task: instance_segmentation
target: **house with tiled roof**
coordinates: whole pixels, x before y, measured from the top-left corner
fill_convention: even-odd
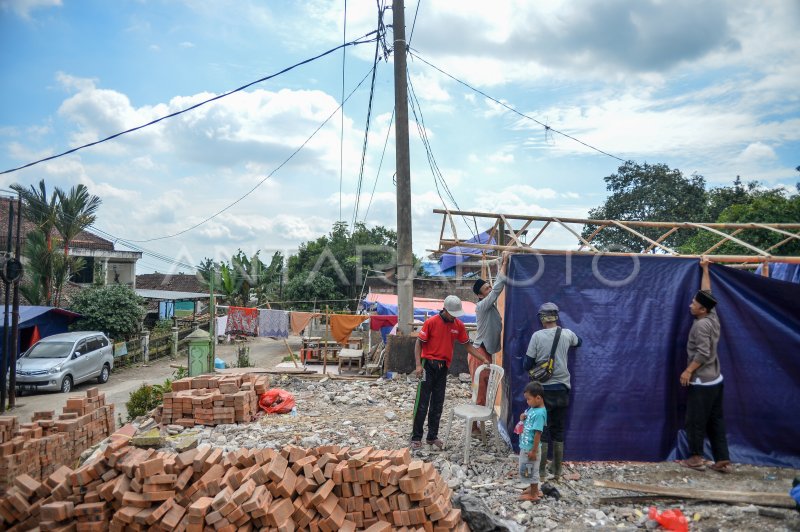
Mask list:
[[[69,255],[83,258],[87,265],[80,271],[73,275],[65,290],[73,291],[81,286],[87,286],[95,283],[102,284],[124,284],[136,289],[136,263],[142,256],[141,252],[121,250],[116,250],[114,243],[89,231],[85,230],[70,242]],[[12,226],[16,233],[17,202],[8,198],[0,198],[0,252],[7,250],[9,206],[12,200],[14,204],[14,222]],[[34,231],[37,227],[31,222],[26,220],[23,213],[20,229],[21,251],[25,263],[25,242],[28,234]],[[53,240],[60,240],[60,236],[54,228],[51,234]],[[11,246],[12,254],[15,246],[15,235],[12,234]],[[94,279],[99,274],[100,278]]]

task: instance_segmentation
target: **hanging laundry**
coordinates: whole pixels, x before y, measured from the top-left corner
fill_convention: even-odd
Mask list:
[[[309,312],[291,312],[290,317],[290,327],[293,334],[300,335],[314,317],[320,316],[322,314]]]
[[[229,307],[228,319],[225,331],[226,334],[237,334],[251,336],[256,336],[258,329],[258,308]]]
[[[331,335],[337,342],[343,345],[347,345],[352,331],[369,318],[367,315],[347,315],[334,314],[330,315]]]
[[[228,315],[216,317],[215,332],[218,335],[224,335],[226,332],[228,320]]]
[[[282,310],[260,309],[258,323],[258,336],[262,337],[281,338],[288,338],[289,334],[289,313]]]
[[[370,315],[370,330],[378,330],[384,327],[389,327],[393,326],[398,323],[398,315]]]

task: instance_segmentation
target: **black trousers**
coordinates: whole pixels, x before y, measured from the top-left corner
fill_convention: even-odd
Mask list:
[[[565,429],[567,413],[569,405],[569,390],[544,390],[544,400],[547,413],[547,422],[544,428],[541,440],[543,443],[558,442],[564,442]]]
[[[427,415],[428,421],[427,441],[432,441],[437,439],[444,402],[448,370],[446,362],[426,359],[422,359],[424,374],[423,380],[418,384],[418,396],[413,424],[412,441],[421,441],[423,434],[424,423]]]
[[[711,386],[690,385],[688,390],[686,420],[685,425],[690,455],[703,456],[704,438],[708,436],[711,446],[714,461],[730,460],[723,414],[723,383],[718,384]]]

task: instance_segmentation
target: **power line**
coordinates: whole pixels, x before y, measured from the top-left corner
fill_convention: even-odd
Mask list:
[[[419,8],[422,0],[418,0],[415,11],[414,19],[413,20],[411,29],[407,44],[407,50],[410,48],[411,40],[412,42],[416,22],[419,11]]]
[[[368,205],[363,220],[364,223],[366,223],[366,219],[368,215],[375,192],[382,165],[386,151],[391,130],[394,118],[394,108],[391,115],[389,124],[387,129],[387,133],[376,176]]]
[[[426,60],[414,52],[409,51],[409,54],[451,79],[477,93],[526,119],[530,120],[543,127],[546,132],[553,132],[576,142],[590,149],[619,161],[626,162],[626,160],[589,144],[573,136],[553,128],[546,124],[532,117],[521,112],[465,82],[446,72],[440,68]]]
[[[357,39],[335,47],[315,56],[302,61],[273,74],[264,77],[227,92],[205,100],[182,110],[169,114],[133,128],[114,134],[103,139],[74,148],[55,155],[43,158],[12,169],[0,171],[0,175],[11,173],[23,169],[31,167],[40,163],[56,159],[83,149],[100,144],[121,136],[150,126],[162,121],[182,114],[250,87],[254,85],[271,79],[330,54],[339,49],[372,42],[378,40],[378,36],[365,40],[369,36],[377,33],[376,29]]]
[[[342,221],[342,196],[343,174],[343,148],[344,126],[344,105],[345,83],[346,49],[342,48],[342,73],[341,96],[342,111],[341,114],[340,147],[340,171],[339,194],[339,220]],[[344,0],[344,12],[343,35],[343,42],[346,42],[347,10],[347,0]]]
[[[125,242],[136,242],[143,243],[172,238],[188,232],[210,221],[240,202],[262,185],[265,181],[271,177],[296,156],[333,117],[361,86],[374,71],[376,67],[375,63],[367,73],[344,100],[314,131],[291,155],[281,163],[246,193],[234,201],[210,216],[191,226],[173,234],[148,239],[138,240],[129,239]]]
[[[362,150],[359,173],[357,184],[353,217],[351,231],[354,231],[358,218],[358,213],[360,205],[360,198],[363,181],[370,127],[375,85],[377,66],[379,59],[380,39],[376,42],[370,91],[368,103],[364,138]],[[381,29],[383,28],[383,10],[380,5],[379,0],[376,0],[378,11],[378,27],[379,35],[382,35]]]
[[[417,97],[410,74],[407,72],[411,106],[419,134],[424,146],[433,177],[437,193],[445,209],[448,210],[446,203],[442,196],[439,186],[440,181],[446,194],[457,210],[461,210],[459,205],[448,185],[435,159],[429,138],[428,138],[420,103]],[[470,232],[475,238],[480,233],[474,216],[473,221],[475,224],[475,232],[473,232],[465,216],[462,214],[462,218]]]

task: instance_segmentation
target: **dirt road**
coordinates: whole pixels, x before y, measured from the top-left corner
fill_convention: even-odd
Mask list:
[[[158,384],[173,376],[176,370],[170,364],[185,364],[185,359],[176,360],[166,357],[149,363],[115,369],[107,383],[100,385],[94,380],[75,386],[70,394],[63,394],[58,392],[29,394],[18,397],[16,407],[6,414],[19,416],[20,422],[28,422],[35,411],[53,411],[60,413],[68,397],[75,395],[83,395],[86,389],[96,386],[106,394],[106,402],[115,404],[115,418],[124,422],[127,418],[126,404],[130,394],[143,384]],[[288,353],[283,341],[261,338],[254,338],[243,344],[250,348],[250,361],[252,366],[269,369],[278,364]],[[217,356],[231,365],[236,363],[238,346],[226,344],[217,345]],[[300,337],[295,337],[288,340],[296,355],[299,351]]]

